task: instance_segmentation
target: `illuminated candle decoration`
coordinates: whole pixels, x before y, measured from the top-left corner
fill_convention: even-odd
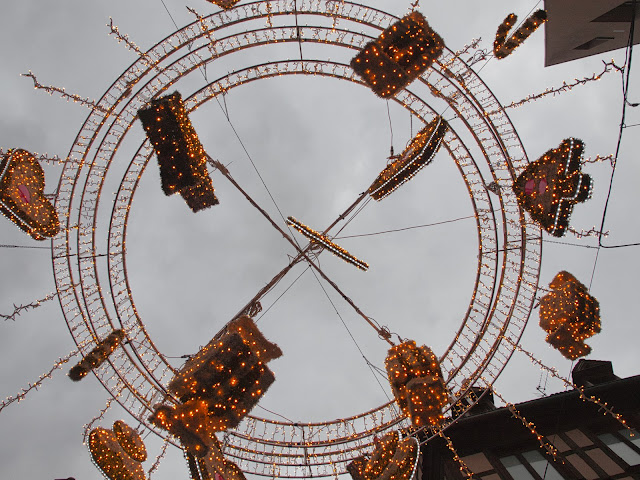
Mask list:
[[[68,376],[74,381],[78,381],[85,377],[89,371],[99,367],[108,357],[121,343],[125,335],[123,330],[118,329],[112,331],[105,339],[99,342],[95,348],[90,351],[88,355],[83,358],[79,363],[70,369]]]
[[[138,111],[138,115],[149,139],[154,147],[159,162],[162,189],[166,196],[179,192],[191,209],[195,212],[219,203],[214,191],[210,177],[207,170],[206,154],[192,125],[186,112],[180,93],[175,93],[152,100],[149,106]]]
[[[592,189],[592,181],[589,175],[581,173],[581,159],[584,146],[583,142],[577,139],[571,138],[563,140],[558,148],[549,150],[535,162],[530,163],[514,182],[513,189],[521,207],[528,211],[532,218],[537,222],[550,234],[557,237],[563,236],[566,231],[574,205],[585,201],[591,197]]]
[[[55,209],[51,203],[44,195],[45,178],[43,169],[32,154],[22,149],[13,149],[8,151],[0,163],[0,211],[10,220],[34,239],[39,240],[55,236],[59,230],[59,220]]]
[[[391,97],[414,80],[430,67],[441,54],[444,48],[444,43],[441,37],[431,29],[425,17],[417,11],[413,11],[382,32],[377,39],[367,44],[351,61],[351,67],[377,95],[383,98]]]
[[[357,457],[346,468],[354,480],[407,480],[412,479],[417,469],[419,448],[417,439],[410,437],[401,439],[398,432],[389,432],[376,442],[374,450],[370,456]]]
[[[385,361],[385,365],[391,387],[397,402],[404,414],[408,416],[416,427],[440,425],[443,420],[442,408],[448,404],[449,396],[443,378],[438,359],[434,353],[426,346],[417,347],[415,341],[410,340],[392,347],[389,351]]]
[[[121,420],[117,420],[113,425],[112,429],[116,437],[118,442],[126,453],[132,458],[140,462],[144,462],[147,458],[147,454],[146,447],[138,432]]]
[[[448,124],[441,116],[437,116],[422,129],[410,142],[401,155],[393,160],[379,175],[370,187],[368,191],[372,198],[378,201],[387,196],[418,173],[425,165],[429,164],[438,150],[448,128]]]
[[[540,299],[540,325],[548,334],[545,340],[559,351],[566,358],[572,360],[588,355],[591,351],[590,347],[584,343],[584,340],[600,332],[601,328],[599,302],[589,294],[587,288],[571,274],[565,271],[561,271],[554,278],[550,284],[551,291]]]
[[[226,9],[231,9],[234,5],[238,3],[240,0],[206,0],[210,2],[217,5],[223,9],[228,10]]]
[[[88,444],[90,452],[94,462],[107,478],[114,480],[145,480],[146,476],[140,460],[132,457],[128,452],[129,445],[125,446],[120,439],[124,438],[111,430],[100,427],[90,431]],[[146,460],[146,448],[145,450],[141,438],[140,441],[145,452],[144,456]],[[125,425],[123,421],[119,421],[120,426]],[[114,423],[114,431],[116,426]]]
[[[194,402],[203,401],[207,407],[208,428],[214,431],[221,431],[237,426],[256,404],[275,379],[274,375],[265,363],[282,355],[282,351],[276,345],[268,341],[258,329],[253,320],[245,316],[230,322],[225,331],[219,338],[215,338],[185,363],[169,384],[167,388],[185,404],[190,404],[193,409],[202,410],[201,404]]]
[[[494,42],[493,52],[496,59],[502,59],[508,56],[537,29],[547,20],[547,13],[543,10],[537,10],[525,20],[523,24],[507,39],[507,35],[517,20],[516,14],[509,14],[498,28]]]
[[[368,264],[360,260],[338,245],[332,242],[327,236],[320,233],[303,224],[293,217],[289,216],[287,219],[287,224],[293,227],[306,237],[309,240],[322,246],[338,257],[364,271],[368,270],[369,266]]]

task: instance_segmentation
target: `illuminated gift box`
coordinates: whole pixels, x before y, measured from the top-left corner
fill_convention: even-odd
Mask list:
[[[449,397],[437,357],[427,346],[417,347],[415,341],[407,341],[391,348],[385,361],[385,365],[391,387],[397,402],[404,414],[408,416],[416,427],[428,426],[441,424],[443,420],[442,408],[447,405]]]
[[[413,177],[426,165],[430,163],[440,146],[448,127],[448,123],[441,117],[437,116],[422,129],[411,141],[399,157],[393,160],[379,175],[369,188],[368,191],[372,198],[378,201],[384,198]]]
[[[381,33],[377,39],[367,44],[351,61],[351,67],[377,95],[383,98],[391,97],[414,80],[430,67],[443,51],[444,43],[441,37],[431,29],[426,19],[421,13],[414,11],[393,24]]]
[[[43,240],[48,237],[54,237],[59,232],[59,220],[55,209],[51,203],[44,195],[45,178],[43,169],[32,154],[25,150],[19,149],[13,149],[8,151],[0,163],[0,211],[10,220],[36,240]]]
[[[207,156],[189,119],[179,92],[175,93],[152,100],[149,106],[138,111],[138,115],[149,139],[154,147],[159,162],[162,189],[166,196],[179,192],[194,212],[218,203],[206,165]]]
[[[145,480],[146,476],[140,460],[132,457],[128,452],[129,448],[132,445],[123,441],[123,435],[102,427],[98,427],[90,432],[88,444],[91,455],[94,462],[107,478],[114,480]],[[134,430],[127,426],[129,435],[128,438],[137,445],[141,444],[143,449],[144,447],[142,440]],[[119,428],[122,432],[121,425],[117,427],[114,423],[114,429]],[[133,436],[137,436],[136,440],[132,440]],[[146,460],[146,449],[144,449],[145,454],[144,457]],[[136,451],[140,452],[139,445]],[[126,425],[120,421],[120,424]]]
[[[571,360],[587,355],[591,352],[591,348],[585,344],[584,340],[600,332],[601,326],[599,307],[599,302],[589,294],[587,288],[572,275],[565,270],[557,274],[550,284],[551,291],[540,299],[540,325],[548,334],[545,340],[559,351],[562,355]]]
[[[575,204],[583,202],[590,198],[592,191],[592,181],[589,175],[581,173],[581,161],[584,144],[578,139],[570,138],[564,140],[558,148],[549,150],[537,160],[529,164],[514,182],[513,188],[520,206],[529,212],[532,218],[537,222],[550,234],[557,237],[563,236],[568,226],[571,213]]]
[[[417,440],[412,437],[401,439],[398,432],[389,432],[380,439],[375,441],[375,447],[370,456],[357,457],[346,468],[354,480],[408,480],[412,478],[417,468],[419,448]]]

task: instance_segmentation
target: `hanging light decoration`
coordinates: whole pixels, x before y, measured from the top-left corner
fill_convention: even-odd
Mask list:
[[[493,52],[496,59],[502,59],[508,56],[525,40],[547,20],[547,15],[545,10],[537,10],[525,20],[521,26],[507,39],[507,35],[519,17],[512,13],[507,16],[498,28],[494,42]]]
[[[88,444],[91,455],[94,462],[107,478],[114,480],[142,480],[146,478],[141,462],[147,459],[146,449],[143,442],[138,433],[122,421],[116,421],[113,426],[113,431],[100,427],[90,431]]]
[[[349,263],[364,271],[368,270],[369,265],[351,254],[346,250],[333,242],[325,235],[308,227],[293,217],[289,216],[287,219],[287,224],[293,227],[311,241],[321,245],[335,255]]]
[[[442,411],[449,401],[449,396],[443,378],[438,359],[431,349],[425,346],[418,347],[415,341],[411,340],[392,347],[389,351],[385,361],[385,365],[391,387],[397,402],[404,414],[410,418],[414,426],[419,427],[440,425],[444,418]]]
[[[540,325],[548,334],[545,340],[555,348],[566,358],[572,360],[588,355],[592,348],[585,344],[584,340],[600,332],[601,328],[599,302],[589,294],[587,288],[571,274],[565,271],[560,271],[549,284],[551,291],[540,299]]]
[[[232,8],[235,4],[236,4],[241,0],[206,0],[210,3],[216,4],[217,5],[223,9],[227,10]]]
[[[149,139],[153,145],[158,158],[162,189],[166,196],[179,192],[191,209],[196,212],[219,203],[214,191],[211,180],[206,167],[206,154],[189,119],[179,92],[152,100],[148,107],[139,110],[138,115]]]
[[[414,80],[430,67],[441,54],[444,48],[444,43],[442,39],[435,31],[431,29],[425,17],[418,11],[413,11],[386,29],[374,41],[367,43],[363,49],[351,60],[351,67],[377,95],[383,98],[391,97]]]
[[[394,159],[379,175],[369,188],[368,192],[372,198],[378,201],[387,196],[418,173],[425,165],[429,164],[437,152],[448,129],[448,124],[441,116],[437,116],[426,125],[410,142],[401,155]]]
[[[68,374],[69,378],[74,381],[78,381],[85,377],[89,371],[99,367],[120,344],[124,338],[125,334],[123,330],[117,329],[111,332],[106,338],[98,343],[96,347],[89,352],[78,364],[71,368]]]
[[[355,459],[346,467],[354,480],[407,480],[412,479],[417,469],[419,449],[418,442],[414,437],[400,438],[399,432],[395,431],[386,434],[379,440],[375,441],[376,445],[370,456],[362,456]]]
[[[10,149],[0,163],[0,211],[10,220],[34,239],[39,240],[55,236],[59,230],[59,220],[55,209],[51,203],[44,195],[45,178],[43,169],[31,153],[21,149]]]
[[[532,218],[537,222],[550,234],[557,237],[563,236],[568,226],[571,213],[575,204],[584,202],[592,196],[592,181],[589,175],[581,173],[581,161],[584,145],[582,141],[574,138],[564,139],[558,148],[549,150],[537,160],[529,164],[513,183],[513,190],[517,197],[519,205],[530,213]]]

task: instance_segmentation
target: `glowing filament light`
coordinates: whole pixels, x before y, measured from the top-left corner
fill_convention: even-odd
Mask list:
[[[385,479],[406,480],[412,479],[417,469],[419,448],[417,439],[410,437],[401,439],[399,432],[395,431],[386,434],[378,441],[371,455],[358,457],[346,467],[354,480],[381,480]]]
[[[397,158],[383,170],[369,188],[368,192],[375,200],[379,201],[390,194],[414,176],[425,166],[430,163],[437,152],[448,129],[448,124],[440,115],[430,122],[416,135],[398,158]]]
[[[360,260],[338,245],[333,242],[325,235],[312,229],[298,221],[293,217],[289,216],[287,219],[287,224],[293,227],[311,241],[319,244],[338,257],[364,271],[368,270],[369,266],[368,264]]]
[[[72,381],[78,381],[85,377],[89,371],[99,367],[120,344],[124,338],[125,335],[123,330],[118,329],[112,331],[105,339],[99,342],[95,348],[76,365],[70,369],[68,376]]]
[[[516,22],[518,17],[512,13],[507,16],[497,30],[493,48],[494,56],[498,59],[502,59],[508,56],[548,19],[545,10],[537,10],[523,22],[523,24],[507,39],[508,33]]]
[[[142,440],[137,432],[120,420],[113,424],[113,430],[98,427],[90,432],[88,445],[92,458],[97,467],[111,480],[142,480],[146,478],[141,462],[147,459],[146,449]]]

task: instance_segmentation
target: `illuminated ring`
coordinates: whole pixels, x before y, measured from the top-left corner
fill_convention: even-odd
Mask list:
[[[85,354],[114,328],[125,327],[130,342],[117,350],[95,374],[112,396],[136,419],[162,437],[168,435],[150,425],[147,419],[153,405],[166,399],[165,386],[175,372],[152,342],[136,309],[127,277],[125,250],[128,214],[139,179],[153,153],[147,141],[139,148],[122,173],[118,150],[136,121],[136,113],[150,98],[180,85],[181,80],[200,66],[223,56],[262,45],[294,42],[326,44],[327,58],[296,60],[271,60],[259,65],[242,66],[191,94],[182,91],[188,111],[237,86],[268,77],[293,74],[326,76],[361,83],[347,64],[351,56],[398,18],[378,10],[347,2],[273,0],[247,4],[205,17],[204,23],[217,40],[212,48],[198,21],[177,31],[150,49],[112,84],[80,129],[61,174],[56,202],[64,232],[52,240],[52,258],[55,279],[64,316],[75,342]],[[476,217],[479,250],[477,278],[468,309],[455,336],[441,358],[442,369],[457,403],[473,382],[491,384],[500,374],[514,349],[502,336],[518,342],[531,311],[538,282],[541,250],[541,230],[523,215],[510,186],[528,162],[517,133],[497,100],[475,72],[446,48],[436,64],[394,99],[426,123],[437,113],[422,98],[441,104],[454,117],[442,144],[457,165],[466,184]],[[328,476],[343,472],[350,459],[371,448],[373,436],[408,424],[406,419],[398,418],[391,403],[355,417],[320,423],[294,424],[250,417],[228,435],[225,453],[246,472],[277,477]],[[115,199],[101,193],[113,180],[120,183]],[[278,17],[278,27],[264,26],[269,16]],[[316,22],[296,25],[296,16]],[[495,195],[486,189],[491,182],[499,187]],[[107,260],[97,257],[107,246]],[[109,277],[108,285],[98,279]]]

